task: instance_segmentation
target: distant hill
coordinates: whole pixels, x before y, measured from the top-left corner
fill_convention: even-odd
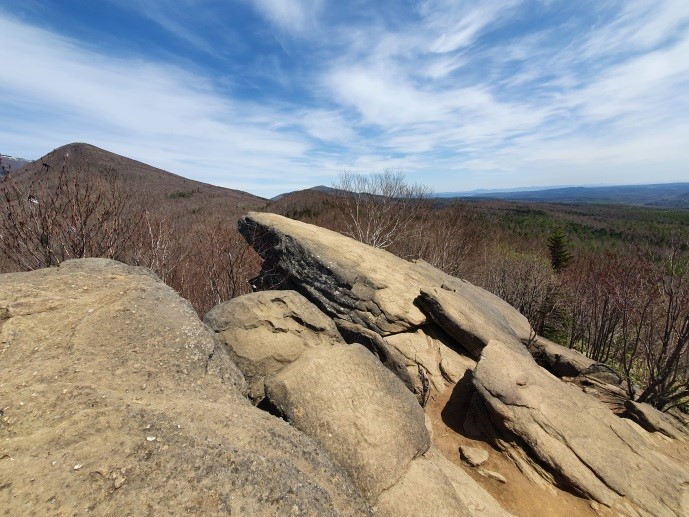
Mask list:
[[[282,194],[271,199],[264,209],[264,211],[272,212],[292,218],[315,223],[322,215],[327,214],[329,218],[336,216],[335,211],[332,210],[338,198],[338,196],[342,194],[341,190],[323,186],[318,186],[311,188]]]
[[[335,188],[322,185],[317,186],[306,189],[284,193],[278,195],[270,199],[271,202],[274,202],[284,198],[294,196],[294,195],[306,192],[317,193],[323,193],[331,195],[340,195],[346,192],[342,190]]]
[[[153,210],[164,210],[177,216],[202,215],[213,215],[236,217],[248,211],[260,209],[266,205],[267,200],[243,191],[220,187],[189,179],[120,155],[83,143],[72,143],[56,149],[39,159],[26,165],[13,173],[16,181],[22,182],[38,175],[48,175],[53,178],[65,164],[71,169],[95,173],[108,170],[116,173],[137,191],[143,193]]]
[[[668,184],[629,185],[612,186],[550,188],[545,190],[515,191],[481,191],[461,193],[454,195],[445,195],[441,197],[477,198],[484,198],[531,202],[588,204],[592,203],[603,204],[623,204],[653,207],[689,209],[689,183],[670,183]]]
[[[1,167],[0,168],[0,178],[4,175],[6,170],[14,171],[20,169],[31,162],[25,159],[2,154],[0,154]]]

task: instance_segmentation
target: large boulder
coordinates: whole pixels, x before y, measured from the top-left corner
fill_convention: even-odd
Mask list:
[[[422,409],[400,380],[389,371],[362,345],[353,344],[308,349],[298,360],[266,379],[266,396],[283,416],[297,428],[318,440],[349,473],[374,507],[377,516],[415,516],[423,514],[445,516],[480,515],[507,515],[497,502],[460,469],[446,460],[435,449],[430,449],[430,440]]]
[[[390,372],[363,346],[354,344],[309,349],[296,361],[266,380],[266,395],[273,405],[297,428],[318,440],[340,464],[346,468],[360,489],[373,502],[385,490],[396,483],[406,471],[411,461],[428,450],[430,440],[425,424],[423,411],[413,396],[397,378]]]
[[[490,420],[497,430],[498,445],[506,446],[519,465],[526,461],[537,471],[601,503],[621,507],[623,497],[632,502],[645,512],[655,515],[689,515],[689,472],[686,467],[654,450],[649,438],[630,424],[628,420],[617,417],[604,405],[573,386],[564,383],[537,366],[532,358],[516,352],[499,341],[491,341],[484,349],[474,373],[473,382],[487,409]]]
[[[276,372],[297,359],[308,348],[318,346],[330,346],[336,343],[344,343],[333,321],[322,313],[318,308],[297,292],[280,290],[282,291],[262,291],[241,296],[220,304],[206,314],[203,321],[212,328],[226,347],[233,361],[240,369],[249,384],[251,398],[256,401],[262,400],[264,395],[263,381],[266,376]]]
[[[46,514],[141,514],[334,515],[366,515],[370,510],[347,474],[318,443],[281,420],[253,407],[244,397],[244,378],[188,303],[146,271],[105,260],[68,261],[56,268],[0,276],[0,402],[0,506],[7,515]]]

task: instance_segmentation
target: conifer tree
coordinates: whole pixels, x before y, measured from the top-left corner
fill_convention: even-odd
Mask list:
[[[561,226],[556,226],[549,237],[547,245],[550,253],[551,265],[556,272],[560,272],[568,265],[572,258],[572,254],[567,248],[566,238],[563,230]]]

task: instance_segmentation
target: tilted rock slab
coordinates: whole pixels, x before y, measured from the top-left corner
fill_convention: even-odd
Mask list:
[[[249,384],[251,398],[259,402],[264,396],[263,380],[266,376],[276,372],[297,359],[308,348],[318,346],[331,346],[335,343],[345,343],[333,321],[322,313],[319,309],[296,291],[276,291],[257,292],[238,297],[218,305],[205,315],[204,322],[211,327],[226,346],[232,360],[240,369]]]
[[[523,450],[530,454],[516,460],[531,461],[536,469],[544,468],[556,478],[560,478],[584,495],[609,506],[621,505],[620,496],[626,497],[649,515],[689,515],[689,472],[686,467],[655,451],[648,438],[630,422],[612,414],[606,406],[586,395],[575,387],[562,382],[537,366],[532,358],[515,352],[513,348],[492,340],[483,350],[481,358],[474,372],[474,384],[487,407],[490,418],[502,437],[511,437],[515,448],[507,451],[518,454]]]
[[[576,350],[565,347],[538,335],[530,344],[531,352],[539,363],[558,377],[567,377],[588,376],[610,384],[617,385],[621,384],[621,379],[611,368],[588,357]]]
[[[419,305],[453,338],[467,349],[474,359],[479,359],[482,351],[486,344],[492,340],[499,340],[504,343],[512,346],[516,353],[524,355],[530,355],[504,316],[490,301],[478,291],[460,286],[460,299],[456,290],[440,289],[422,289],[418,301]]]
[[[335,232],[269,213],[251,213],[239,220],[239,229],[265,260],[264,269],[266,281],[288,281],[331,317],[348,320],[373,330],[383,336],[410,330],[426,323],[426,315],[414,304],[422,288],[441,287],[444,283],[449,284],[446,288],[454,290],[458,301],[462,300],[462,289],[494,301],[501,311],[509,313],[508,322],[519,321],[519,326],[514,330],[520,338],[528,339],[528,321],[517,311],[494,295],[473,285],[445,274],[426,264],[416,264],[397,257],[386,251],[371,247]]]
[[[689,428],[685,427],[683,423],[674,418],[672,415],[663,413],[648,404],[627,400],[625,404],[625,408],[631,418],[647,431],[661,433],[667,437],[684,441],[689,438]]]
[[[416,303],[422,290],[442,289],[455,305],[491,306],[495,315],[516,340],[528,340],[532,332],[526,318],[508,304],[491,293],[462,280],[450,276],[421,261],[409,262],[380,249],[376,249],[332,231],[269,213],[251,213],[239,220],[239,230],[264,259],[263,272],[257,283],[264,287],[284,285],[295,288],[337,322],[344,321],[355,327],[371,331],[384,338],[406,332],[413,333],[432,322]],[[390,344],[390,350],[382,355],[404,358],[397,368],[409,371],[409,361],[417,351],[414,338],[407,340],[396,337],[382,343]],[[426,372],[433,384],[439,386],[446,382],[439,365]],[[458,350],[464,346],[471,350],[475,341],[472,336],[472,343],[459,341]],[[426,355],[435,355],[442,361],[441,354],[434,351],[435,344]],[[447,362],[457,362],[448,357]],[[424,361],[414,360],[418,365]]]
[[[371,511],[343,468],[315,441],[282,421],[253,407],[244,397],[245,381],[211,331],[198,318],[189,304],[147,271],[106,260],[67,261],[57,268],[0,276],[0,490],[0,508],[9,515],[45,514],[152,515],[187,514],[278,515],[366,515]]]

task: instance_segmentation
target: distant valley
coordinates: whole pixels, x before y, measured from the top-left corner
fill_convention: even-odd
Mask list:
[[[445,199],[450,198],[476,198],[499,199],[511,201],[551,203],[586,204],[594,203],[599,204],[620,204],[664,208],[676,208],[685,209],[689,208],[689,182],[683,183],[578,187],[570,187],[537,189],[481,190],[469,192],[441,193],[437,197]]]

